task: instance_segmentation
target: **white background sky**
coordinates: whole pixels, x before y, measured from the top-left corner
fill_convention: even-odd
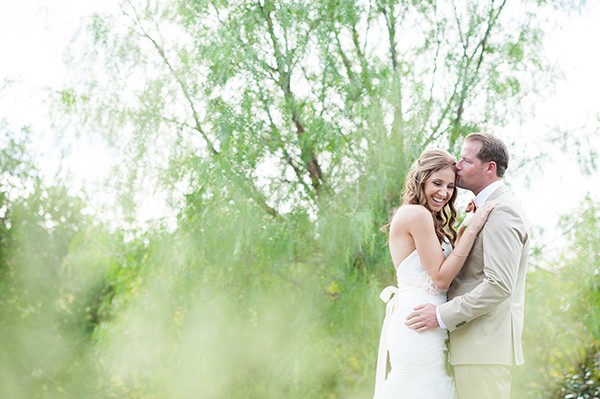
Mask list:
[[[115,6],[112,0],[0,0],[0,89],[6,79],[13,81],[9,88],[0,91],[0,118],[5,118],[15,130],[26,124],[33,126],[39,141],[37,145],[45,156],[39,159],[40,165],[50,177],[56,173],[58,154],[66,145],[58,142],[48,123],[47,108],[43,102],[44,90],[49,87],[60,88],[66,73],[63,60],[65,50],[85,15],[91,11]],[[550,135],[555,127],[575,132],[581,136],[599,134],[600,100],[600,0],[587,1],[583,11],[564,18],[562,28],[547,34],[546,49],[549,57],[556,60],[566,75],[553,95],[539,101],[538,112],[523,123],[516,123],[496,133],[508,140],[520,143],[510,149],[514,152],[536,153],[541,138]],[[509,182],[523,202],[534,224],[548,230],[545,241],[552,241],[554,228],[559,215],[570,212],[577,207],[587,192],[591,192],[596,199],[600,197],[600,173],[589,176],[581,175],[574,158],[558,153],[553,160],[530,172],[531,184],[526,184],[522,171],[509,170],[513,175]],[[102,178],[107,171],[98,143],[80,140],[73,143],[69,158],[75,182],[92,181]],[[154,212],[153,205],[148,204],[148,216]],[[600,138],[596,137],[593,145],[600,146]]]

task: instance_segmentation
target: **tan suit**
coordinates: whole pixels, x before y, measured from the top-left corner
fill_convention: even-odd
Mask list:
[[[524,362],[521,339],[523,328],[525,282],[529,249],[529,224],[518,201],[506,187],[501,186],[490,195],[488,201],[495,200],[499,201],[476,240],[463,268],[452,284],[448,292],[448,302],[439,306],[439,315],[449,330],[450,344],[450,364],[455,365],[501,365],[508,366],[519,365]],[[457,375],[457,388],[459,383]]]

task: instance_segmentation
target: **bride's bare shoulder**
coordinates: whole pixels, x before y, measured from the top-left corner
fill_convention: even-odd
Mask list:
[[[431,219],[431,214],[429,210],[421,205],[404,204],[397,209],[392,220],[392,224],[403,223],[411,223]]]

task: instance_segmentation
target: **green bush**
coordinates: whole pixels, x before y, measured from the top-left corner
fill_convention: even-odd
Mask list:
[[[589,350],[584,362],[578,366],[573,374],[566,375],[565,380],[559,390],[555,397],[563,399],[596,399],[600,398],[600,348],[594,347]]]

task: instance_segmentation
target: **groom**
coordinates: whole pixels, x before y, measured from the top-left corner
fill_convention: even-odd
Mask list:
[[[421,332],[438,326],[449,330],[449,361],[454,367],[456,385],[459,399],[510,399],[512,366],[523,364],[521,337],[523,329],[526,266],[529,249],[529,225],[522,208],[510,190],[505,187],[502,179],[510,158],[503,142],[493,135],[484,133],[472,133],[466,137],[462,147],[461,158],[457,164],[457,186],[472,191],[475,195],[476,207],[489,200],[498,202],[478,236],[461,270],[448,291],[448,302],[437,307],[431,304],[418,306],[408,317],[406,325]]]

